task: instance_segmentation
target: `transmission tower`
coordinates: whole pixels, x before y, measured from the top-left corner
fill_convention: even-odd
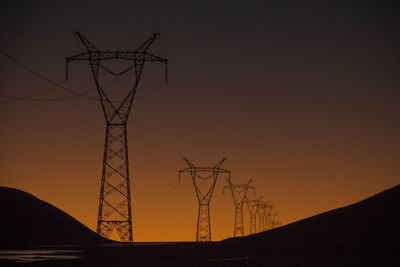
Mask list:
[[[210,242],[211,240],[210,208],[209,207],[211,199],[219,173],[226,173],[230,176],[230,171],[220,168],[224,162],[225,158],[223,159],[213,167],[197,167],[192,164],[187,158],[183,158],[188,165],[190,167],[179,171],[179,182],[180,180],[181,173],[190,173],[198,200],[198,218],[197,223],[196,242]]]
[[[272,229],[277,227],[281,225],[281,222],[279,218],[279,215],[276,208],[272,203],[268,202],[267,201],[266,205],[262,206],[264,209],[265,210],[264,213],[265,229]]]
[[[268,203],[270,204],[266,206],[264,215],[265,219],[265,225],[266,229],[271,229],[271,213],[274,206],[272,205],[274,204]]]
[[[121,51],[99,50],[81,34],[75,31],[75,36],[81,41],[86,51],[71,57],[66,58],[67,67],[66,72],[68,80],[68,64],[73,61],[88,61],[91,67],[92,73],[100,100],[106,123],[105,138],[99,203],[97,225],[97,233],[109,239],[114,228],[122,242],[133,242],[132,227],[130,179],[128,156],[127,129],[127,124],[132,105],[139,83],[145,62],[150,61],[154,61],[163,63],[167,66],[167,59],[155,55],[148,52],[148,50],[159,34],[155,33],[134,51]],[[121,101],[111,101],[103,86],[100,81],[100,71],[105,71],[116,77],[120,76],[134,70],[134,78],[133,85]],[[129,67],[122,71],[117,73],[104,66],[102,63],[109,60],[128,61],[132,62]]]
[[[255,193],[255,189],[254,186],[250,185],[250,184],[252,180],[251,179],[245,184],[232,184],[230,179],[227,179],[228,185],[223,188],[223,194],[225,191],[225,189],[230,189],[234,203],[235,209],[234,227],[233,236],[235,237],[240,236],[244,236],[243,212],[243,204],[246,198],[248,190],[251,189],[253,190],[253,193]]]
[[[256,220],[258,213],[258,209],[260,205],[261,199],[262,201],[262,195],[259,199],[255,199],[251,200],[250,199],[246,199],[247,206],[249,211],[250,219],[250,234],[252,234],[256,233]]]
[[[265,230],[266,228],[266,211],[267,213],[268,202],[262,201],[260,201],[257,211],[258,218],[259,220],[258,231],[260,232]]]
[[[273,229],[280,226],[281,225],[281,221],[280,220],[279,215],[275,207],[275,206],[272,205],[270,210],[269,219],[270,225],[270,229]]]

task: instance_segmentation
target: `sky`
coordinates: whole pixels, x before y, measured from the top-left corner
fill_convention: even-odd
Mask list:
[[[276,205],[283,225],[329,210],[350,204],[398,184],[400,175],[400,107],[399,103],[400,35],[395,5],[387,1],[204,1],[199,2],[177,1],[27,1],[4,1],[0,13],[0,117],[2,124],[0,131],[0,185],[24,190],[60,208],[94,230],[96,225],[102,161],[105,123],[99,102],[76,96],[54,85],[50,81],[81,93],[92,91],[88,96],[96,97],[95,85],[88,65],[83,62],[70,64],[69,80],[65,82],[65,58],[85,51],[72,32],[79,31],[100,49],[134,50],[155,31],[162,35],[149,50],[168,59],[168,88],[164,81],[164,67],[160,64],[146,64],[128,125],[134,241],[195,241],[197,213],[197,199],[189,176],[184,176],[178,183],[178,170],[186,167],[183,157],[187,156],[198,166],[212,166],[226,156],[226,161],[222,167],[230,171],[233,183],[245,183],[251,178],[256,189],[254,197],[262,196]],[[212,240],[220,240],[231,236],[233,231],[234,206],[231,195],[223,192],[226,176],[220,175],[211,203]],[[113,93],[127,91],[127,81],[112,81],[109,89]],[[245,233],[249,230],[246,213]]]

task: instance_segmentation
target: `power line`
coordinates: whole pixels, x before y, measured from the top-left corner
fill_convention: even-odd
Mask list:
[[[187,143],[186,140],[182,126],[176,109],[176,105],[173,96],[172,91],[171,91],[169,86],[168,83],[166,85],[169,98],[171,106],[172,111],[174,115],[177,127],[178,128],[180,137],[183,144],[186,155],[190,158],[189,148]]]
[[[1,101],[0,100],[0,104],[4,104],[22,101],[27,102],[48,102],[59,101],[70,100],[76,98],[76,96],[55,97],[53,98],[32,98],[39,95],[40,95],[49,91],[57,87],[53,86],[39,91],[35,93],[20,97],[7,95],[3,94],[0,93],[0,97],[6,98],[9,100]],[[134,102],[144,99],[148,97],[161,90],[163,85],[164,84],[161,84],[156,87],[148,92],[142,94],[135,97]],[[87,95],[91,93],[96,91],[96,89],[91,89],[81,94]],[[116,77],[112,79],[105,83],[107,85],[117,79]],[[66,81],[65,81],[60,84],[68,84],[70,90],[72,90],[70,84]]]
[[[78,98],[74,96],[73,99],[76,104],[77,104],[78,108],[82,114],[84,120],[88,126],[88,127],[94,136],[97,142],[98,143],[100,144],[101,142],[99,137],[94,129],[93,125],[92,124],[86,114],[86,113],[83,108],[79,102]]]
[[[180,191],[172,184],[167,180],[165,176],[153,154],[150,150],[148,146],[146,140],[145,142],[144,136],[138,124],[137,120],[133,119],[134,125],[137,130],[138,134],[144,150],[152,162],[155,168],[156,168],[164,182],[170,187],[170,190],[167,192],[175,191],[181,194],[188,195],[194,194],[192,193],[188,193]]]
[[[2,94],[0,94],[0,97],[7,98],[9,99],[1,102],[0,103],[1,104],[9,103],[13,102],[22,101],[35,100],[30,98],[40,95],[55,88],[53,85],[52,87],[51,87],[41,90],[40,91],[26,96],[20,97],[11,96]]]
[[[42,90],[36,93],[21,97],[12,96],[1,94],[0,93],[0,97],[7,98],[9,100],[1,101],[0,104],[4,104],[23,101],[26,102],[55,102],[59,101],[70,100],[75,98],[78,97],[74,95],[72,96],[59,97],[49,98],[32,98],[35,96],[40,95],[50,90],[55,88],[55,86],[52,86],[52,87]],[[95,91],[97,89],[93,89],[83,93],[84,94],[86,95]],[[67,84],[67,82],[64,82],[60,84]]]
[[[32,33],[16,30],[11,29],[3,27],[0,27],[0,30],[4,32],[10,33],[16,35],[33,38],[50,39],[71,39],[73,38],[69,35],[59,35],[57,34],[47,35]]]
[[[0,53],[2,54],[13,62],[29,72],[45,81],[54,86],[62,89],[76,96],[83,97],[94,101],[98,101],[98,99],[86,95],[75,91],[71,89],[67,88],[59,83],[53,81],[38,72],[24,64],[20,61],[13,57],[7,53],[0,49]]]

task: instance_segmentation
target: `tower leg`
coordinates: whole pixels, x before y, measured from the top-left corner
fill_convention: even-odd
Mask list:
[[[259,214],[259,227],[258,225],[259,229],[259,233],[260,232],[265,230],[264,214]]]
[[[97,227],[97,232],[104,237],[109,238],[115,229],[120,240],[124,242],[133,242],[132,229],[131,200],[129,171],[127,135],[126,127],[126,123],[107,123],[105,139],[103,165],[101,187],[99,201],[99,207]]]
[[[210,216],[210,212],[209,205],[208,203],[206,204],[199,204],[198,217],[197,230],[197,234],[196,241],[199,242],[205,241],[207,242],[211,241],[211,231]]]
[[[256,233],[256,214],[254,213],[255,214],[251,214],[250,217],[250,234],[252,234]]]
[[[235,206],[235,213],[234,232],[234,237],[240,236],[244,236],[244,232],[243,217],[243,203],[240,204],[242,205],[239,205]]]

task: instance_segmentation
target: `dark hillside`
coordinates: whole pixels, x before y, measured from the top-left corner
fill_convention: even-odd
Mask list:
[[[0,223],[0,248],[13,248],[44,245],[87,245],[101,243],[105,240],[95,233],[72,217],[66,213],[48,203],[41,200],[25,192],[15,189],[4,187],[0,187],[0,212],[1,216]]]
[[[252,255],[258,257],[278,257],[284,260],[286,256],[292,259],[297,259],[301,262],[312,262],[317,261],[322,264],[344,263],[348,261],[358,264],[376,263],[395,260],[400,264],[400,257],[395,256],[400,252],[400,185],[394,187],[357,203],[327,212],[272,230],[241,238],[229,239],[223,241],[227,246],[231,246],[233,250],[240,251],[247,255]]]

